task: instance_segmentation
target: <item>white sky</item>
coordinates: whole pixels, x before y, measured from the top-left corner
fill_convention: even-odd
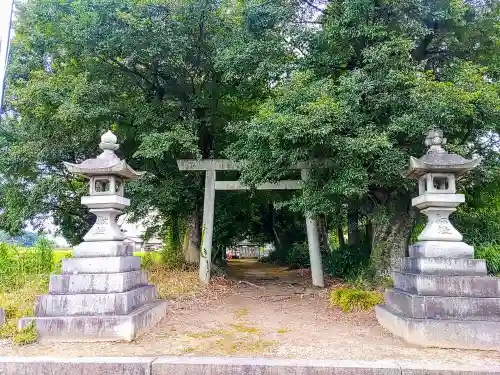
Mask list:
[[[7,45],[7,40],[9,28],[10,15],[10,11],[12,3],[12,0],[0,0],[0,85],[4,80],[5,68]],[[1,99],[1,93],[0,91],[0,101]]]
[[[7,38],[8,32],[8,28],[10,17],[10,9],[12,2],[12,0],[0,0],[0,38],[3,44]],[[3,51],[3,47],[2,45],[2,49]],[[3,60],[1,63],[3,64]]]
[[[9,11],[12,0],[0,0],[0,26],[2,31],[1,32],[2,40],[4,39],[3,36],[6,35],[7,30],[7,26],[10,18],[10,14]]]

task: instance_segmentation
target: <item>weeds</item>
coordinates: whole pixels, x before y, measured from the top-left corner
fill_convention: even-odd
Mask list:
[[[224,330],[218,329],[213,329],[215,330],[211,330],[197,333],[190,333],[186,334],[188,337],[197,339],[201,339],[210,338],[218,336],[225,336],[230,334],[230,332]]]
[[[167,269],[161,265],[154,265],[148,269],[149,282],[157,287],[158,293],[160,299],[166,299],[178,297],[182,295],[194,296],[203,289],[201,284],[200,284],[197,272],[172,269]]]
[[[486,246],[478,247],[475,251],[475,259],[482,259],[486,260],[487,269],[489,274],[496,275],[500,274],[500,246],[490,245],[492,246]]]
[[[237,309],[233,310],[233,312],[234,316],[238,319],[240,319],[248,315],[248,309],[247,309],[241,308],[243,309]]]
[[[232,355],[238,353],[262,353],[268,351],[273,347],[277,345],[277,342],[272,340],[264,340],[262,339],[250,340],[246,338],[242,339],[230,339],[224,338],[216,341],[215,344],[216,349],[226,354]]]
[[[161,264],[162,260],[162,256],[161,253],[155,252],[137,252],[133,255],[141,257],[141,265],[143,269],[149,269],[157,265]]]
[[[18,345],[27,345],[33,343],[37,341],[37,334],[36,327],[33,321],[29,325],[24,328],[17,330],[17,331],[12,338],[14,343]]]
[[[5,339],[12,338],[17,332],[17,322],[9,321],[7,321],[5,325],[0,326],[0,339]]]
[[[283,328],[279,328],[281,329],[277,329],[276,332],[281,335],[288,333],[292,331],[291,329]]]
[[[240,333],[255,334],[259,334],[260,332],[260,330],[258,328],[250,326],[247,326],[243,324],[231,324],[231,326],[234,330],[235,331]]]
[[[40,239],[33,248],[24,248],[0,243],[0,306],[5,310],[6,324],[0,328],[0,338],[11,338],[17,345],[24,345],[34,342],[37,338],[35,325],[30,325],[23,329],[18,330],[17,325],[20,318],[33,315],[36,296],[47,292],[50,274],[59,270],[62,259],[69,256],[70,252],[53,252],[51,243],[44,239]]]
[[[382,293],[373,291],[368,291],[357,289],[340,288],[332,291],[330,299],[331,305],[340,307],[344,312],[359,311],[370,310],[378,304],[383,303],[383,297]]]

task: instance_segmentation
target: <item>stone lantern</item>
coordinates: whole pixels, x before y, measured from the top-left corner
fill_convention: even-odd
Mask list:
[[[52,275],[49,284],[49,294],[38,297],[35,307],[35,318],[22,318],[19,323],[21,328],[35,320],[39,338],[60,341],[129,341],[155,324],[166,315],[166,302],[157,300],[156,287],[147,284],[147,273],[140,269],[140,257],[133,256],[131,247],[124,243],[125,236],[117,224],[117,218],[130,203],[129,199],[124,197],[124,182],[142,177],[143,173],[135,171],[114,153],[118,148],[116,136],[109,131],[102,136],[99,145],[103,152],[96,158],[86,160],[80,164],[64,163],[69,172],[87,177],[89,184],[89,195],[82,197],[81,201],[96,217],[95,224],[84,237],[84,241],[73,249],[72,258],[63,260],[61,275]]]
[[[413,247],[421,247],[424,253],[432,248],[439,248],[443,256],[449,256],[451,252],[460,252],[465,255],[473,255],[473,247],[462,242],[462,236],[449,221],[449,215],[454,212],[459,204],[465,202],[464,195],[456,193],[456,179],[475,167],[479,164],[479,159],[468,160],[458,155],[448,153],[441,147],[447,143],[441,130],[431,130],[425,141],[425,145],[429,147],[428,153],[419,159],[410,157],[410,167],[406,174],[407,178],[419,180],[419,196],[412,200],[412,204],[428,217],[427,224],[418,238],[419,242]]]
[[[409,247],[409,256],[402,260],[401,269],[394,274],[394,289],[386,292],[386,304],[377,306],[376,313],[379,323],[395,335],[399,336],[409,343],[430,347],[464,348],[477,349],[500,349],[500,278],[487,276],[485,260],[474,260],[474,248],[462,241],[462,236],[449,221],[449,215],[454,212],[459,204],[465,201],[464,195],[456,193],[456,179],[475,167],[480,163],[479,159],[468,160],[458,155],[446,152],[442,147],[447,143],[441,130],[431,130],[424,143],[429,147],[428,153],[419,159],[411,157],[410,167],[404,176],[419,181],[419,195],[412,200],[412,205],[418,208],[427,218],[427,224],[418,238],[418,242]]]
[[[90,212],[96,215],[96,222],[89,232],[84,237],[84,241],[88,242],[105,241],[123,241],[125,237],[116,222],[117,217],[123,213],[122,210],[130,204],[130,201],[124,197],[124,182],[128,180],[134,180],[139,178],[144,174],[141,172],[136,172],[126,164],[126,162],[119,159],[114,152],[119,147],[116,143],[118,138],[111,132],[109,131],[101,137],[101,142],[99,145],[103,152],[94,159],[89,159],[80,164],[64,163],[69,172],[82,175],[89,180],[89,195],[82,197],[81,203],[90,208]],[[118,246],[122,246],[121,242],[113,245]],[[94,247],[94,243],[87,246]],[[107,247],[111,243],[106,243]]]

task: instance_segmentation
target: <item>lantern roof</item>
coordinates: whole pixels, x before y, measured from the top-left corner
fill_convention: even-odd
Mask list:
[[[99,146],[103,152],[95,158],[88,159],[79,164],[64,162],[66,168],[71,173],[82,175],[86,177],[108,175],[118,176],[126,180],[134,180],[139,178],[146,172],[139,172],[134,170],[127,164],[125,160],[121,160],[114,152],[120,147],[117,143],[117,137],[110,131],[108,131],[101,136],[101,142]]]
[[[471,160],[465,158],[459,155],[447,152],[443,147],[446,143],[447,139],[443,137],[443,132],[438,129],[429,131],[424,144],[430,148],[425,155],[420,158],[410,157],[410,167],[404,174],[405,177],[412,179],[418,179],[422,176],[428,173],[452,173],[458,177],[466,173],[477,166],[480,162],[480,158],[475,158]]]

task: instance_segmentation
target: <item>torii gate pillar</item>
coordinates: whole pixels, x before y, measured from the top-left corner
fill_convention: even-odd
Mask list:
[[[199,279],[204,283],[209,283],[210,280],[211,266],[212,240],[213,236],[214,210],[215,206],[215,190],[216,170],[207,170],[205,177],[204,206],[203,212],[202,235],[202,242],[200,254]]]
[[[305,212],[306,221],[307,235],[309,252],[310,258],[311,269],[312,285],[320,287],[324,287],[324,279],[322,261],[320,249],[320,245],[317,220],[311,213]],[[301,169],[301,175],[303,182],[309,178],[310,169]]]

